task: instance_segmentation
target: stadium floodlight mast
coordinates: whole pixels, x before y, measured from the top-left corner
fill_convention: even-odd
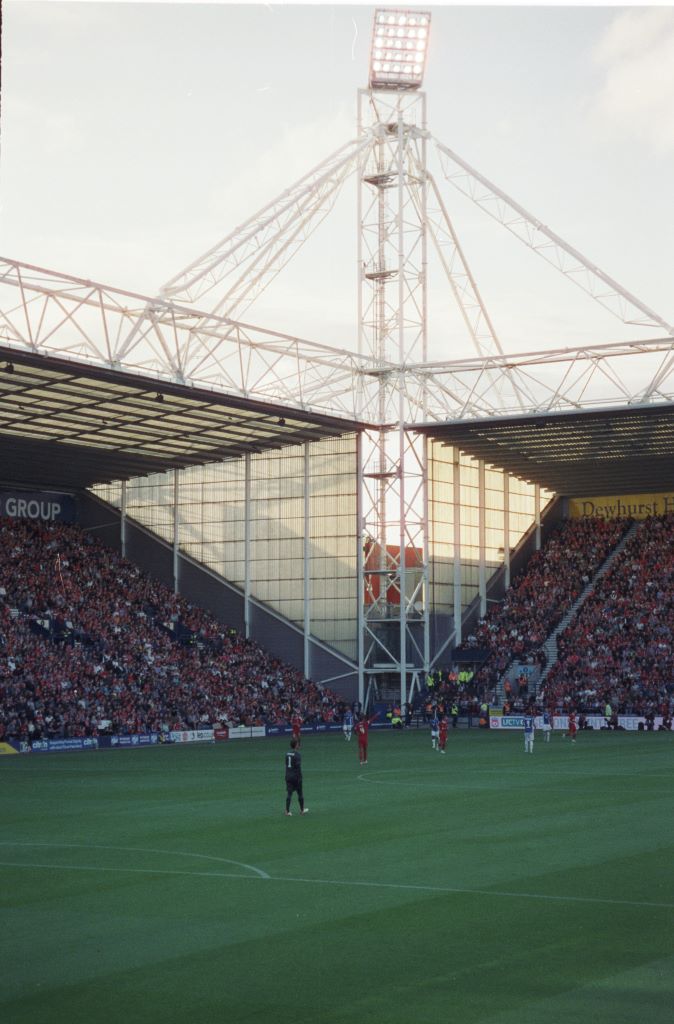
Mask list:
[[[424,444],[405,428],[410,407],[405,364],[427,358],[427,243],[426,104],[421,88],[426,64],[431,16],[430,10],[377,8],[374,13],[367,89],[359,89],[358,132],[372,137],[372,148],[361,169],[358,198],[359,350],[383,367],[397,363],[397,372],[383,373],[379,379],[378,430],[363,440],[359,470],[363,536],[360,564],[361,613],[359,655],[360,688],[366,698],[398,679],[401,705],[429,667],[430,638],[427,530],[427,463]],[[426,413],[425,385],[418,400]]]
[[[405,10],[378,8],[375,12],[373,27],[369,77],[369,87],[373,90],[395,90],[418,89],[422,84],[426,59],[431,15],[429,11]]]

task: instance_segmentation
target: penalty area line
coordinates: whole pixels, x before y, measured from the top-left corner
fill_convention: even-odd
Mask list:
[[[556,895],[455,887],[437,886],[417,884],[394,883],[348,880],[321,879],[281,876],[270,876],[270,882],[289,882],[324,885],[377,888],[436,893],[441,894],[476,895],[492,897],[539,900],[543,901],[587,903],[592,904],[674,909],[674,903],[626,900],[596,897],[587,897],[568,895]]]
[[[161,849],[77,843],[54,843],[0,840],[0,846],[5,846],[50,849],[69,849],[102,850],[112,852],[151,854],[155,856],[182,857],[211,861],[228,864],[243,868],[262,878],[269,878],[268,874],[260,868],[228,858],[191,852]],[[237,874],[232,877],[239,877]]]
[[[242,880],[257,879],[269,880],[270,876],[266,874],[249,875],[221,872],[185,871],[168,869],[138,868],[94,866],[84,865],[34,863],[0,861],[0,867],[48,870],[58,870],[90,872],[119,873],[153,875],[165,875],[202,878],[216,878]]]
[[[247,875],[223,872],[182,871],[166,869],[110,867],[79,865],[32,863],[1,861],[0,867],[28,869],[138,874],[149,875],[169,875],[185,877],[252,881],[258,879],[271,883],[286,883],[353,888],[366,888],[453,895],[474,895],[492,898],[523,899],[549,902],[648,908],[653,909],[674,909],[674,903],[548,894],[428,885],[298,877],[291,876]]]

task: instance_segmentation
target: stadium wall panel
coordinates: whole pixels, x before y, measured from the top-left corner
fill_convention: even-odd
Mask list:
[[[244,599],[241,593],[184,557],[179,558],[179,589],[182,596],[192,603],[208,610],[220,623],[230,626],[243,633],[245,628],[244,617]]]
[[[244,632],[244,597],[242,591],[206,567],[200,565],[194,559],[180,555],[179,560],[179,591],[187,600],[209,611],[220,622]],[[251,601],[251,638],[275,656],[304,672],[304,637],[302,631],[275,612]],[[127,557],[168,586],[173,587],[173,546],[143,526],[127,518]],[[319,683],[323,682],[336,692],[350,700],[357,696],[358,679],[356,670],[328,649],[310,639],[310,678]],[[77,497],[80,502],[80,526],[92,531],[101,541],[117,552],[121,552],[121,516],[119,510],[86,491]]]
[[[173,589],[173,551],[160,543],[153,543],[150,539],[147,531],[127,518],[126,533],[126,557],[154,577]]]
[[[106,546],[121,554],[121,542],[120,515],[119,510],[94,498],[87,492],[83,492],[78,495],[78,507],[79,511],[78,522],[82,529],[90,532]]]

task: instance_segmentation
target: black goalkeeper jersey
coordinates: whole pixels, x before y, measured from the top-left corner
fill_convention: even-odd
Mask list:
[[[297,751],[288,751],[285,755],[285,777],[286,781],[294,782],[301,780],[302,776],[301,761],[301,754]]]

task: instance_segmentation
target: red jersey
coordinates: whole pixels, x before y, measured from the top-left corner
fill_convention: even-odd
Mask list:
[[[355,727],[355,731],[358,737],[359,744],[366,744],[368,736],[369,728],[370,724],[376,719],[377,715],[375,715],[368,719],[363,718],[359,720]]]
[[[448,723],[446,720],[442,720],[439,725],[439,737],[441,741],[446,740],[448,732]]]
[[[291,720],[292,730],[294,734],[299,734],[301,729],[302,721],[301,717],[295,715]]]

